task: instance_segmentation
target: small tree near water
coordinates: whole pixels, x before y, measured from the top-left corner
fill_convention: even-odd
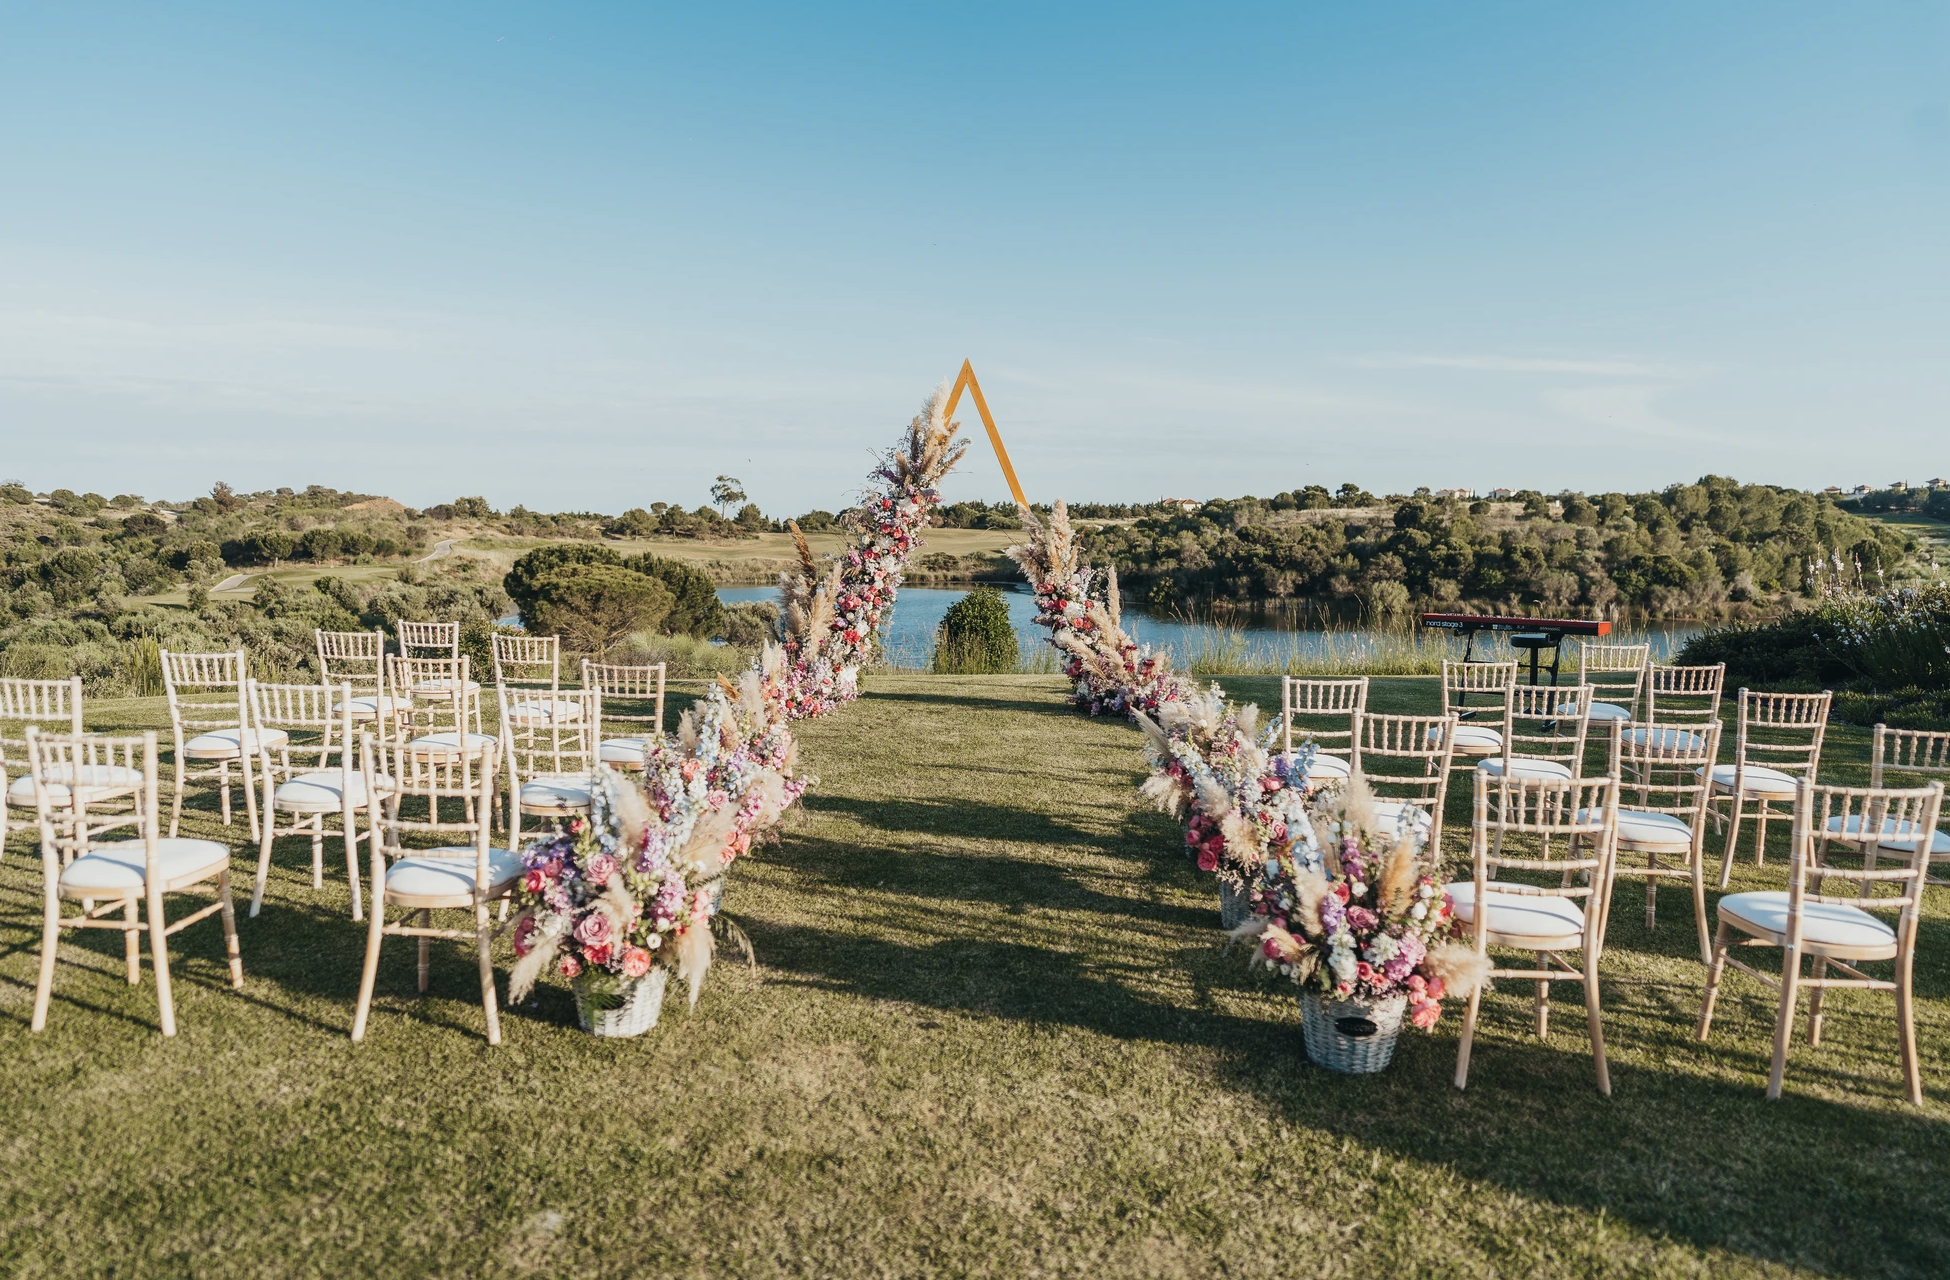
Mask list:
[[[934,672],[948,674],[983,674],[1014,671],[1019,663],[1019,647],[1006,602],[999,589],[987,585],[970,592],[948,610],[938,631],[933,664]]]

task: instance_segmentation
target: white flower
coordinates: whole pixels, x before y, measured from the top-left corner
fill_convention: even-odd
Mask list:
[[[1350,893],[1352,897],[1358,898],[1364,896],[1367,892],[1367,886],[1364,882],[1355,881],[1350,883]]]
[[[1412,919],[1419,921],[1425,918],[1427,914],[1427,907],[1425,903],[1417,903],[1411,909],[1409,913]]]

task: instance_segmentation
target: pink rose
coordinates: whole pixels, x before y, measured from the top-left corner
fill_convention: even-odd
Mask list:
[[[581,964],[574,955],[564,955],[560,962],[559,969],[564,977],[572,979],[578,976],[581,971]]]
[[[1419,1029],[1428,1030],[1440,1019],[1441,1007],[1439,1003],[1432,1001],[1416,1003],[1411,1016],[1412,1024]]]
[[[605,943],[585,947],[585,957],[592,965],[605,965],[610,961],[612,949],[610,944]]]
[[[525,956],[532,947],[532,938],[535,928],[535,922],[531,914],[523,914],[516,923],[513,944],[517,956]]]
[[[1446,983],[1442,978],[1436,977],[1429,980],[1426,989],[1428,997],[1433,1000],[1440,1000],[1446,996]]]
[[[624,975],[631,978],[639,978],[647,974],[651,967],[652,959],[650,952],[640,947],[632,946],[625,948],[622,957],[622,967]]]
[[[1208,872],[1215,870],[1218,864],[1218,857],[1209,846],[1200,851],[1197,857],[1197,864],[1200,870]]]
[[[1288,829],[1284,821],[1276,821],[1272,826],[1269,833],[1275,842],[1281,842],[1286,840],[1288,835]]]
[[[525,891],[531,894],[541,894],[547,885],[547,878],[540,868],[531,868],[525,875],[523,883]]]
[[[598,853],[590,859],[583,878],[590,884],[600,886],[606,884],[616,872],[617,865],[613,857],[605,853]]]
[[[574,936],[586,949],[607,944],[611,941],[612,931],[608,917],[599,911],[592,911],[585,915],[575,926]]]

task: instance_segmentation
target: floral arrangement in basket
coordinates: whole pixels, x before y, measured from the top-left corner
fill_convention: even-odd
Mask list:
[[[1081,560],[1064,502],[1057,500],[1047,524],[1019,503],[1026,541],[1005,551],[1022,569],[1034,592],[1040,625],[1050,630],[1050,642],[1065,658],[1065,673],[1074,683],[1072,700],[1093,714],[1156,714],[1164,704],[1190,693],[1187,683],[1172,671],[1167,656],[1135,641],[1121,628],[1121,602],[1114,567],[1104,575],[1102,594],[1097,595],[1097,572]]]
[[[958,462],[968,446],[955,435],[958,425],[945,415],[951,384],[942,384],[910,423],[901,446],[887,452],[872,478],[879,484],[853,516],[858,536],[853,546],[823,569],[795,523],[789,526],[800,553],[800,565],[781,574],[781,630],[789,665],[785,691],[785,711],[792,720],[819,716],[858,696],[857,672],[873,658],[882,622],[893,607],[906,565],[923,544],[921,534],[941,500],[938,483]]]
[[[1272,967],[1311,994],[1327,999],[1371,1006],[1405,999],[1412,1024],[1425,1030],[1436,1024],[1444,997],[1466,998],[1482,980],[1488,963],[1455,934],[1452,903],[1443,892],[1438,868],[1423,862],[1419,830],[1377,819],[1368,787],[1357,777],[1335,793],[1323,793],[1311,812],[1320,857],[1317,862],[1276,850],[1269,855],[1251,889],[1255,917],[1232,932],[1235,938],[1257,938],[1253,961]]]
[[[620,1005],[632,986],[661,966],[688,983],[693,1006],[715,951],[711,926],[727,868],[749,848],[752,837],[773,826],[812,782],[792,773],[796,747],[784,719],[785,663],[780,649],[771,645],[737,685],[722,679],[683,719],[676,737],[652,745],[642,783],[603,767],[597,771],[590,814],[523,849],[514,943],[518,959],[510,978],[510,1001],[522,1000],[551,965],[597,1008]]]
[[[1308,803],[1319,787],[1307,777],[1315,753],[1311,745],[1290,755],[1273,751],[1278,726],[1260,727],[1258,706],[1230,707],[1217,683],[1164,704],[1155,720],[1139,711],[1133,714],[1146,736],[1146,755],[1152,771],[1139,790],[1165,813],[1186,819],[1186,850],[1202,871],[1213,872],[1235,889],[1246,889],[1260,878],[1262,866],[1277,856],[1315,867],[1321,865]]]

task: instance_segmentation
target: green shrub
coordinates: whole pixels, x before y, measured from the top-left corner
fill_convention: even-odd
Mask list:
[[[1009,616],[1008,605],[998,588],[980,586],[949,608],[938,631],[932,669],[941,674],[981,674],[1014,671],[1020,659],[1017,637]]]
[[[778,606],[772,602],[755,601],[729,605],[724,610],[724,621],[718,634],[728,644],[749,649],[760,647],[767,642],[776,638],[780,613]]]
[[[659,580],[672,597],[658,628],[666,634],[684,633],[703,638],[717,633],[723,625],[723,608],[717,597],[715,584],[709,575],[682,562],[646,554],[627,558],[606,546],[580,543],[551,545],[537,548],[517,559],[502,582],[505,590],[525,619],[529,616],[537,599],[540,581],[557,570],[577,565],[617,567]]]
[[[672,594],[658,579],[619,566],[588,564],[562,568],[536,582],[532,608],[523,615],[527,626],[534,633],[560,635],[568,649],[605,655],[633,633],[655,629],[672,608]]]

